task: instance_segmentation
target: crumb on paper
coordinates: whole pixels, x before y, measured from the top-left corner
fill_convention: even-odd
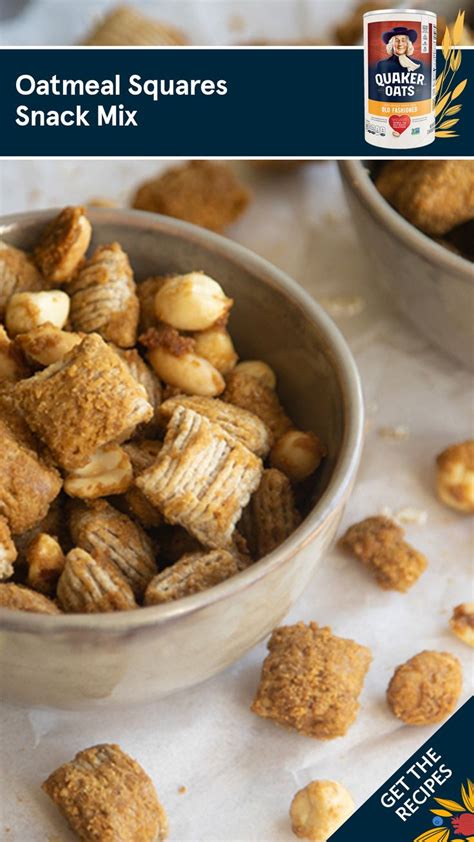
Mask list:
[[[333,316],[338,317],[353,317],[360,314],[365,308],[365,301],[361,296],[355,295],[336,295],[338,296],[323,297],[320,301],[321,305]]]
[[[428,513],[424,510],[409,506],[404,507],[395,512],[389,506],[383,506],[380,511],[380,516],[391,519],[400,525],[406,524],[410,524],[422,526],[426,524],[428,519]]]
[[[241,32],[245,30],[245,20],[243,16],[237,13],[230,16],[228,20],[228,27],[229,31],[234,32]]]
[[[187,792],[187,787],[183,785],[181,785],[180,787],[179,785],[178,792],[180,794],[186,794]]]
[[[396,441],[404,440],[408,438],[410,434],[409,426],[402,424],[394,426],[383,426],[378,429],[378,433],[380,437]]]

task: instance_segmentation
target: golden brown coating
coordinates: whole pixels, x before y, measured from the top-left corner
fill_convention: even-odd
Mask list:
[[[44,532],[39,532],[31,541],[26,550],[26,558],[28,566],[27,584],[34,590],[49,596],[54,596],[58,580],[64,568],[65,556],[57,539],[53,536]]]
[[[29,370],[24,358],[22,351],[10,340],[4,327],[0,323],[0,386],[6,383],[13,383],[29,375]]]
[[[474,440],[469,440],[461,443],[452,445],[439,454],[436,460],[437,466],[437,490],[439,498],[449,507],[465,513],[474,513]]]
[[[146,528],[151,528],[160,526],[163,520],[160,513],[148,500],[140,489],[135,484],[136,477],[143,471],[154,463],[163,445],[162,441],[142,439],[127,443],[123,448],[129,456],[132,466],[134,479],[131,485],[116,505],[123,506],[126,512],[138,520],[141,525]]]
[[[297,510],[290,480],[280,471],[272,468],[264,470],[260,484],[243,513],[239,527],[247,542],[253,557],[259,559],[271,552],[288,538],[301,522],[301,518]]]
[[[350,527],[341,540],[341,545],[355,555],[374,575],[379,586],[384,589],[405,592],[414,585],[427,566],[427,561],[425,557],[403,540],[404,532],[395,522],[388,518],[381,516],[377,516],[368,518]]]
[[[83,207],[65,207],[46,227],[34,251],[34,259],[42,274],[50,286],[54,284],[67,283],[73,278],[89,246],[92,230],[90,223],[87,218]]]
[[[142,184],[138,189],[133,201],[133,207],[185,220],[214,231],[220,232],[237,219],[245,209],[250,199],[249,191],[236,177],[230,167],[222,163],[202,160],[189,162],[167,170],[157,177]]]
[[[68,288],[71,298],[71,319],[74,329],[88,333],[97,332],[107,341],[124,348],[131,347],[136,343],[139,312],[139,304],[132,270],[127,256],[118,243],[98,247],[88,262],[84,265]]]
[[[125,493],[133,482],[133,472],[130,460],[125,450],[115,443],[105,445],[97,450],[83,467],[77,468],[72,472],[66,475],[63,488],[67,495],[85,500],[92,500],[103,497]]]
[[[376,185],[381,194],[410,222],[427,234],[434,236],[442,236],[457,226],[474,218],[474,160],[451,160],[449,161],[399,161],[386,163],[376,179]]]
[[[309,736],[321,739],[330,739],[344,735],[355,720],[359,707],[358,699],[371,659],[370,650],[351,640],[332,635],[330,627],[320,627],[312,621],[307,625],[301,622],[291,626],[283,626],[274,630],[268,644],[269,653],[263,664],[260,684],[251,708],[254,713]]]
[[[8,301],[13,294],[25,291],[38,291],[44,288],[45,280],[41,275],[30,256],[23,251],[0,241],[0,318],[3,318]]]
[[[46,597],[41,594],[27,588],[11,583],[0,583],[0,608],[23,611],[34,613],[52,614],[56,615],[62,613],[56,604]]]
[[[356,45],[361,41],[363,34],[363,15],[367,12],[383,8],[384,3],[370,2],[362,2],[355,6],[349,13],[348,17],[336,26],[335,31],[336,43],[345,46],[352,46]]]
[[[143,529],[126,515],[119,512],[105,501],[101,500],[88,505],[74,504],[71,508],[69,524],[72,538],[75,545],[88,552],[100,563],[105,562],[113,564],[129,584],[137,598],[142,597],[148,584],[156,573],[155,557],[151,541]]]
[[[158,799],[153,783],[139,764],[114,744],[101,744],[81,751],[69,762],[55,770],[41,786],[65,817],[71,828],[83,842],[163,842],[167,835],[167,816]]]
[[[453,632],[458,638],[469,646],[474,647],[474,602],[463,603],[455,607],[450,621],[450,627]]]
[[[150,419],[154,412],[146,399],[144,390],[129,373],[127,367],[96,333],[88,336],[61,361],[48,367],[31,378],[22,381],[15,386],[15,399],[31,428],[50,449],[57,462],[68,471],[85,465],[91,455],[101,446],[129,436],[137,425]]]
[[[192,410],[179,405],[171,416],[163,447],[155,463],[137,478],[136,483],[153,505],[157,507],[169,523],[182,525],[204,546],[214,548],[228,547],[231,542],[235,525],[251,495],[258,485],[262,471],[262,461],[217,425]]]
[[[216,424],[220,425],[226,432],[240,442],[257,455],[263,458],[268,454],[272,441],[269,429],[254,413],[218,399],[200,396],[193,396],[179,395],[165,401],[160,408],[160,418],[168,421],[177,406],[183,406],[193,410]]]
[[[55,469],[47,464],[29,444],[27,440],[19,438],[17,433],[4,420],[0,419],[0,515],[5,517],[13,534],[19,534],[35,526],[47,513],[50,504],[59,494],[62,483],[61,477]]]
[[[60,606],[64,611],[72,613],[100,613],[129,610],[137,607],[132,590],[124,577],[118,570],[116,565],[103,558],[100,562],[87,552],[79,548],[74,548],[67,554],[64,568],[58,582],[57,595]]]
[[[15,338],[15,347],[23,353],[29,362],[43,367],[50,365],[63,359],[66,354],[82,341],[85,335],[59,329],[50,323],[44,323],[24,334],[18,334]]]
[[[152,579],[148,585],[145,595],[145,605],[154,605],[176,600],[206,590],[236,574],[239,570],[237,559],[231,552],[221,549],[208,552],[198,552],[185,555],[170,567],[166,568]]]
[[[346,788],[335,780],[314,780],[296,793],[291,803],[290,812],[293,833],[300,838],[306,839],[310,842],[324,842],[351,816],[355,809],[354,801]]]
[[[144,15],[136,9],[126,5],[120,5],[112,8],[110,12],[101,19],[83,42],[86,46],[170,46],[187,44],[187,40],[182,32],[169,24],[163,24],[156,20]]]
[[[152,407],[154,412],[153,418],[137,432],[151,438],[153,435],[157,434],[159,429],[158,420],[158,412],[162,399],[162,389],[160,381],[153,369],[146,363],[135,348],[126,350],[117,348],[116,351],[127,366],[132,376],[145,390],[148,401]]]
[[[320,465],[322,459],[327,455],[327,450],[316,433],[297,430],[289,430],[277,440],[271,450],[270,459],[271,465],[284,473],[294,483],[302,482],[314,473]]]
[[[236,370],[227,375],[226,388],[222,396],[223,400],[247,410],[257,415],[270,430],[275,440],[279,438],[294,426],[282,407],[275,391],[263,382],[243,371]]]
[[[157,326],[157,319],[154,305],[156,294],[170,276],[164,275],[162,276],[152,276],[137,284],[137,296],[139,300],[139,332],[144,333],[151,328]]]
[[[409,725],[425,725],[437,723],[446,718],[454,709],[462,688],[462,671],[459,659],[448,653],[424,650],[396,669],[387,689],[387,701],[394,715]]]
[[[14,543],[12,539],[10,529],[6,518],[0,515],[0,581],[10,578],[13,574],[13,564],[17,557],[17,551]]]

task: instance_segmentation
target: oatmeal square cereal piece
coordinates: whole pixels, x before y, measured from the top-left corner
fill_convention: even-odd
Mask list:
[[[59,580],[57,588],[57,595],[60,606],[67,612],[76,613],[100,613],[116,611],[130,610],[137,607],[133,593],[125,578],[119,571],[115,565],[105,559],[98,561],[87,552],[79,548],[75,548],[67,554],[64,568]]]
[[[9,579],[13,573],[13,564],[17,557],[17,551],[14,543],[12,539],[8,523],[6,518],[0,515],[0,580]]]
[[[161,382],[154,371],[143,359],[135,348],[127,350],[116,348],[116,351],[127,366],[130,373],[138,383],[142,385],[146,393],[147,399],[154,411],[153,418],[141,429],[136,432],[145,435],[150,438],[159,433],[158,418],[158,411],[162,398],[162,391]]]
[[[34,252],[34,260],[49,284],[67,283],[71,280],[84,257],[90,242],[92,231],[91,225],[85,214],[84,207],[65,207],[46,227]]]
[[[218,399],[201,396],[191,396],[179,395],[164,402],[160,408],[160,417],[168,421],[175,409],[179,405],[192,409],[212,422],[220,425],[223,429],[257,455],[263,458],[268,454],[272,441],[269,429],[254,413],[228,403]]]
[[[275,390],[262,381],[244,371],[235,370],[228,375],[226,389],[222,397],[224,401],[254,413],[263,421],[270,430],[276,441],[294,426],[281,405]]]
[[[260,484],[243,513],[239,527],[246,539],[253,557],[261,558],[269,553],[285,541],[300,524],[301,518],[297,510],[293,491],[290,481],[282,472],[276,469],[265,469]]]
[[[13,294],[25,291],[39,291],[45,287],[46,283],[29,255],[23,251],[0,241],[0,318],[3,318],[8,301]]]
[[[373,574],[380,587],[387,590],[394,590],[405,592],[414,585],[428,565],[425,557],[403,540],[404,532],[396,523],[389,518],[381,516],[367,518],[349,528],[341,541],[342,546],[353,553]]]
[[[73,830],[83,842],[163,842],[167,835],[167,816],[158,799],[153,783],[139,764],[114,744],[103,744],[88,748],[78,753],[73,760],[56,769],[43,784],[42,788],[60,810]]]
[[[167,170],[157,177],[142,184],[138,189],[132,204],[135,208],[162,214],[184,220],[217,232],[221,231],[236,220],[246,208],[250,198],[249,191],[236,177],[228,165],[212,161],[192,161]]]
[[[88,552],[99,562],[105,561],[112,563],[128,582],[136,597],[141,597],[150,581],[156,573],[156,565],[151,541],[143,529],[126,515],[119,512],[105,501],[101,500],[87,506],[79,504],[72,505],[69,524],[72,538],[75,545]]]
[[[232,540],[232,534],[243,508],[258,485],[262,471],[262,461],[217,425],[192,410],[179,405],[171,417],[163,447],[155,463],[137,478],[136,483],[153,505],[159,509],[168,522],[182,525],[206,547],[218,548],[228,546]]]
[[[25,362],[22,351],[10,339],[4,327],[0,323],[0,387],[6,383],[13,383],[29,375],[29,370]]]
[[[107,341],[124,348],[131,347],[136,343],[139,312],[139,304],[132,270],[127,256],[118,243],[98,247],[91,258],[80,270],[68,288],[71,299],[71,320],[75,330],[87,333],[97,332]]]
[[[330,627],[320,627],[312,621],[307,625],[301,622],[294,625],[280,627],[274,630],[268,644],[269,654],[264,661],[260,684],[251,708],[253,712],[265,718],[269,718],[284,726],[293,728],[305,735],[321,739],[330,739],[344,735],[355,720],[359,707],[358,699],[371,659],[370,650],[349,639],[343,639],[332,634]]]
[[[19,610],[33,613],[54,614],[58,614],[62,613],[56,604],[51,600],[41,594],[27,588],[11,583],[0,583],[0,608],[5,608],[11,610]]]
[[[152,327],[156,327],[158,322],[155,311],[155,298],[158,291],[164,284],[167,279],[173,276],[167,275],[161,276],[152,276],[137,284],[137,296],[139,300],[139,329],[140,333],[144,333]]]
[[[450,161],[403,161],[389,162],[384,165],[376,180],[376,186],[385,199],[393,205],[399,213],[414,225],[429,235],[442,236],[455,227],[474,218],[474,161],[470,160],[462,161],[452,160]]]
[[[138,10],[126,5],[115,6],[115,7],[100,21],[83,43],[88,46],[171,46],[187,44],[187,39],[179,30],[168,24],[163,24],[142,14]]]
[[[21,437],[21,424],[17,430],[0,418],[0,515],[5,517],[13,534],[20,534],[35,526],[47,514],[50,504],[59,494],[62,483],[59,473],[44,461],[31,446],[27,436]]]
[[[474,602],[458,604],[454,609],[450,621],[450,627],[453,632],[458,638],[469,646],[474,647]]]
[[[198,552],[185,555],[172,566],[166,568],[151,580],[147,588],[145,596],[145,605],[153,605],[176,600],[186,596],[206,590],[236,574],[239,570],[238,561],[235,555],[226,550],[220,549],[207,552]]]
[[[70,470],[83,466],[97,449],[107,443],[126,438],[131,434],[137,425],[150,419],[154,411],[146,400],[145,391],[130,374],[126,366],[117,355],[97,334],[89,335],[63,359],[15,386],[15,398],[28,423],[33,430],[50,449],[54,457],[63,468]]]

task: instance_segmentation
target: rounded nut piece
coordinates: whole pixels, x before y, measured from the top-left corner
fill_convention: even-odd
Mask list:
[[[318,436],[311,432],[304,432],[296,430],[290,430],[278,439],[271,451],[270,456],[271,465],[286,474],[292,482],[301,482],[315,472],[326,452]]]
[[[450,626],[452,631],[458,638],[469,646],[474,647],[474,602],[460,604],[455,607],[450,621]]]
[[[221,375],[213,365],[205,359],[192,352],[188,352],[178,356],[163,347],[159,347],[149,350],[148,359],[159,377],[167,384],[179,388],[181,392],[190,395],[196,395],[214,397],[222,393],[225,387],[225,382]]]
[[[235,367],[238,357],[228,331],[224,328],[220,327],[215,327],[194,334],[195,346],[196,353],[207,360],[224,376],[227,374]]]
[[[315,780],[297,792],[293,799],[290,809],[290,815],[293,833],[298,837],[315,842],[325,842],[354,812],[355,807],[352,797],[345,787],[336,781],[328,780]]]
[[[118,444],[109,444],[97,450],[89,459],[85,466],[78,468],[72,473],[67,476],[64,482],[64,491],[70,496],[85,499],[94,499],[110,495],[124,493],[129,487],[133,479],[133,471],[131,462],[127,453]]]
[[[464,513],[474,513],[474,440],[469,440],[464,442],[450,446],[437,456],[437,490],[439,498],[448,506]]]
[[[64,568],[65,558],[60,545],[55,537],[46,533],[40,533],[33,538],[26,551],[26,558],[28,565],[27,583],[34,590],[49,596],[54,595],[57,582]]]
[[[49,323],[62,330],[68,318],[70,306],[69,296],[61,290],[47,290],[49,291],[16,293],[10,299],[7,306],[5,317],[5,323],[10,336],[28,332],[41,325]]]
[[[271,389],[275,389],[277,383],[276,376],[273,370],[266,362],[258,360],[247,360],[239,363],[236,367],[235,371],[245,374],[254,378]]]
[[[155,313],[158,319],[180,330],[200,331],[209,328],[218,320],[224,317],[232,305],[232,300],[227,298],[221,286],[213,279],[201,272],[192,272],[188,274],[169,278],[158,291],[155,298]]]
[[[433,651],[423,651],[410,659],[396,669],[387,689],[387,701],[393,713],[407,725],[424,725],[437,723],[446,718],[454,709],[462,688],[462,671],[459,659],[448,653]]]
[[[86,252],[90,242],[92,231],[91,225],[86,216],[82,207],[65,207],[48,225],[44,231],[42,237],[35,250],[34,256],[37,264],[44,276],[51,283],[64,283],[70,281]]]
[[[61,330],[49,322],[36,327],[27,333],[18,334],[15,340],[15,345],[21,349],[27,360],[41,366],[48,366],[62,360],[72,349],[82,341],[85,335]]]

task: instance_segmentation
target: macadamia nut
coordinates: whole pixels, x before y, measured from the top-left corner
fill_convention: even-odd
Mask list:
[[[474,513],[474,440],[469,440],[462,443],[450,446],[437,456],[437,490],[439,498],[449,507],[465,513]]]
[[[82,341],[85,335],[77,333],[61,330],[49,322],[37,327],[26,333],[18,334],[15,339],[15,345],[21,349],[27,360],[40,366],[48,366],[61,360],[77,345]]]
[[[232,300],[227,298],[221,286],[213,279],[201,272],[193,272],[186,275],[170,277],[158,291],[155,298],[155,312],[158,319],[180,330],[188,330],[195,331],[208,329],[218,320],[224,317],[232,305]]]
[[[275,389],[277,381],[276,376],[273,370],[266,362],[259,360],[247,360],[239,363],[236,367],[236,372],[255,378],[263,384],[271,389]]]
[[[63,328],[69,315],[70,303],[69,295],[60,290],[48,290],[50,291],[16,293],[10,299],[7,306],[5,317],[5,321],[8,332],[12,336],[30,331],[37,327],[46,323],[50,323],[57,328]]]
[[[64,490],[68,495],[85,499],[94,499],[114,494],[120,494],[125,492],[131,484],[133,477],[133,471],[129,456],[119,445],[112,443],[100,448],[91,456],[83,467],[77,468],[67,476],[64,482]]]
[[[345,787],[336,781],[328,780],[315,780],[297,792],[293,799],[290,809],[290,815],[293,833],[300,838],[306,839],[312,842],[325,842],[354,812],[355,807],[352,797]]]
[[[235,367],[238,357],[228,331],[222,327],[214,327],[204,331],[198,332],[194,335],[195,347],[196,353],[207,360],[224,376],[227,374]]]
[[[28,572],[27,583],[34,590],[49,596],[54,596],[57,582],[64,568],[65,558],[61,546],[55,537],[46,533],[39,533],[30,543],[26,552],[26,558],[28,565]]]
[[[192,352],[187,353],[177,356],[163,347],[159,347],[149,350],[148,359],[158,376],[167,383],[178,388],[186,394],[214,397],[222,393],[225,387],[225,383],[221,375],[214,366],[205,359]]]
[[[311,432],[304,432],[296,430],[290,430],[279,438],[271,450],[270,459],[271,465],[286,474],[292,482],[301,482],[315,472],[326,453],[325,449],[317,435]]]
[[[458,638],[469,646],[474,647],[474,602],[460,604],[455,607],[450,621],[450,626],[452,631]]]

